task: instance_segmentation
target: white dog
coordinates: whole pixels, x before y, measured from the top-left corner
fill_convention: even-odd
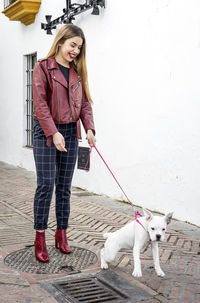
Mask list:
[[[155,270],[158,276],[163,276],[165,275],[160,266],[159,259],[158,245],[158,241],[163,241],[164,239],[167,224],[169,224],[171,220],[173,213],[170,213],[165,216],[155,216],[149,211],[143,208],[144,216],[138,219],[141,223],[139,223],[135,220],[127,224],[120,229],[112,233],[105,233],[103,237],[107,239],[101,252],[101,268],[105,269],[109,268],[107,263],[112,262],[115,258],[118,251],[123,248],[128,249],[133,248],[134,268],[132,275],[135,277],[141,277],[142,275],[140,257],[140,251],[145,245],[149,241],[151,241],[152,247],[152,251],[154,263]]]

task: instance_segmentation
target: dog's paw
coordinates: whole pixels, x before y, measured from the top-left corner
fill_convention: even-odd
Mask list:
[[[142,277],[142,273],[141,270],[137,270],[135,268],[132,274],[134,277]]]
[[[108,269],[108,264],[103,264],[105,265],[101,265],[101,269]]]
[[[101,269],[108,269],[108,264],[106,262],[102,262],[101,265]]]
[[[165,273],[161,270],[163,269],[157,269],[156,272],[158,276],[164,277],[165,275]]]

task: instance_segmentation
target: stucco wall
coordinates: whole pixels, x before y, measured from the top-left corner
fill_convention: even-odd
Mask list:
[[[161,212],[174,211],[174,217],[199,225],[200,201],[199,173],[200,169],[200,130],[199,109],[200,87],[199,83],[200,73],[200,2],[196,0],[136,0],[132,1],[106,0],[106,10],[102,9],[99,16],[92,16],[88,12],[77,18],[74,23],[82,27],[87,39],[87,58],[90,88],[94,103],[94,111],[97,134],[97,146],[116,175],[130,198],[136,204]],[[45,14],[52,14],[54,18],[62,14],[62,9],[65,5],[65,1],[43,1],[34,24],[27,27],[17,22],[11,22],[2,14],[0,15],[1,41],[0,64],[1,68],[0,127],[0,160],[34,170],[32,150],[23,147],[24,91],[23,87],[24,79],[23,73],[24,55],[37,51],[38,58],[45,57],[55,35],[49,37],[40,27],[40,23],[45,21]],[[95,151],[93,149],[91,160],[91,173],[75,170],[73,185],[81,187],[100,194],[104,194],[117,199],[123,199],[122,194]],[[87,146],[85,139],[80,145]]]

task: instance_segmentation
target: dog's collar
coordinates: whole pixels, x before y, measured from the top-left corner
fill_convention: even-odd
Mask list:
[[[143,225],[138,219],[137,217],[139,216],[143,217],[142,216],[139,212],[135,212],[135,218],[136,222],[140,224],[146,232],[147,232],[147,231]]]
[[[143,225],[137,218],[135,218],[136,222],[140,224],[147,233],[149,238],[149,243],[153,242],[152,241],[150,237],[150,235],[148,231]]]
[[[140,224],[145,231],[147,232],[147,231],[141,222],[137,219],[136,218],[136,222]]]

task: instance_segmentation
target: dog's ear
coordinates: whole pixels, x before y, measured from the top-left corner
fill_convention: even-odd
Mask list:
[[[165,220],[168,225],[171,221],[173,214],[173,212],[170,212],[172,213],[168,213],[165,217]]]
[[[151,221],[153,218],[153,214],[148,210],[144,208],[143,207],[143,212],[145,217],[147,221]]]

